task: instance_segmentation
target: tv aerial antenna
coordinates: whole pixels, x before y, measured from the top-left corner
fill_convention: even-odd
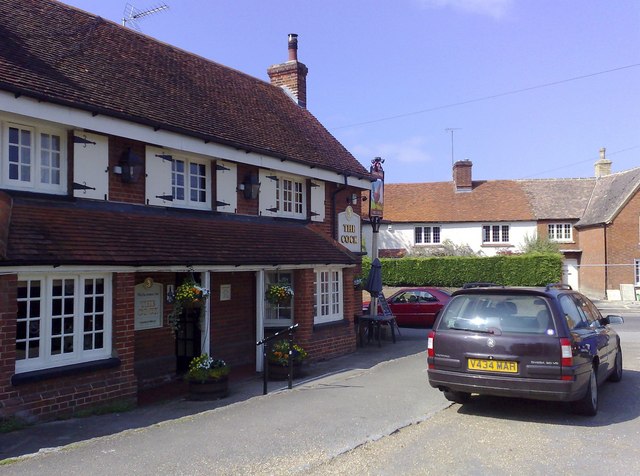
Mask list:
[[[122,19],[122,25],[127,26],[129,25],[137,31],[141,31],[138,24],[138,20],[150,15],[161,12],[170,8],[165,4],[161,4],[155,7],[149,8],[145,10],[140,10],[131,4],[127,4],[124,11],[124,15]]]
[[[454,164],[454,132],[461,129],[462,128],[454,128],[450,127],[445,129],[445,132],[449,132],[451,136],[451,155],[452,167]]]

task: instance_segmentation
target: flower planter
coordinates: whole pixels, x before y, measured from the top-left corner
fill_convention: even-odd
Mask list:
[[[287,365],[282,365],[270,362],[269,361],[268,368],[268,376],[270,380],[288,380],[289,366]],[[293,367],[293,378],[299,378],[302,374],[302,362],[294,362]]]
[[[215,400],[228,396],[229,390],[228,381],[228,377],[224,377],[216,380],[210,380],[202,382],[198,381],[189,381],[188,386],[188,400],[201,401]]]

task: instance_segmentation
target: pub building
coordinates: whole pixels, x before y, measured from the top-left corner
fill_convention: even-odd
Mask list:
[[[295,338],[314,361],[352,353],[357,345],[353,318],[362,310],[361,296],[352,283],[361,270],[362,247],[360,231],[361,195],[371,186],[371,175],[307,110],[306,66],[297,60],[298,35],[288,35],[288,60],[268,68],[267,82],[164,43],[113,22],[52,0],[0,0],[0,19],[5,45],[0,51],[0,420],[16,418],[32,421],[53,419],[117,401],[135,402],[143,391],[178,382],[193,357],[205,353],[224,360],[236,371],[262,372],[264,362],[258,340],[297,323]],[[273,303],[265,298],[270,284],[288,284],[294,292],[289,302]],[[175,307],[182,284],[191,282],[201,297],[195,306]]]

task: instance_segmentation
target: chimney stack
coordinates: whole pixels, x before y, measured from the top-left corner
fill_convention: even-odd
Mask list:
[[[472,162],[467,159],[464,160],[456,161],[453,166],[453,179],[456,192],[464,192],[472,190]]]
[[[599,160],[595,164],[595,177],[598,178],[607,175],[611,175],[611,169],[612,161],[605,158],[606,148],[602,147],[599,152]]]
[[[284,63],[274,65],[269,67],[267,71],[272,85],[281,87],[290,94],[299,106],[306,108],[307,99],[306,94],[306,77],[309,69],[302,63],[298,62],[297,56],[298,42],[298,35],[294,33],[288,34],[288,61]]]

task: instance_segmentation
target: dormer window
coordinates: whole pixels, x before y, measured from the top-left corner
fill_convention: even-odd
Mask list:
[[[2,164],[1,178],[0,182],[8,188],[21,189],[27,189],[40,192],[66,193],[66,149],[65,132],[44,127],[11,123],[4,123],[1,144],[0,156]]]

